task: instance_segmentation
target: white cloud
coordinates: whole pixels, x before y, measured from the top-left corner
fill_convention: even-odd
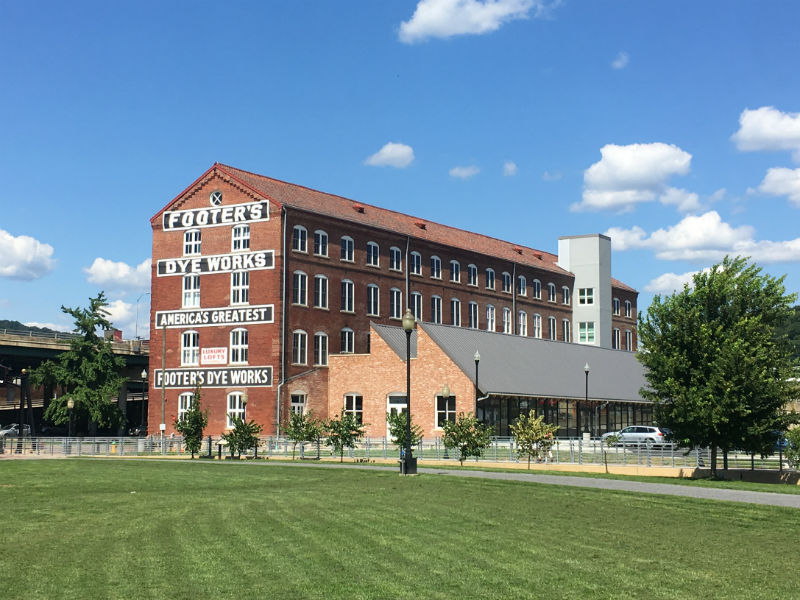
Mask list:
[[[365,164],[371,166],[389,166],[397,168],[404,168],[410,165],[414,159],[414,152],[412,147],[401,143],[389,142],[382,147],[378,152],[372,155],[365,160]]]
[[[74,326],[60,324],[37,322],[26,322],[25,325],[31,327],[47,328],[50,329],[63,332],[71,332],[74,330]]]
[[[545,171],[542,175],[542,181],[559,181],[562,177],[562,172],[553,172]]]
[[[134,268],[123,262],[116,262],[98,257],[94,261],[90,267],[82,269],[88,276],[87,280],[100,286],[108,286],[114,289],[145,290],[149,288],[151,275],[151,258],[147,259]]]
[[[611,64],[612,68],[617,70],[625,68],[629,62],[629,55],[625,52],[621,50]]]
[[[21,280],[32,280],[40,278],[54,269],[55,261],[52,257],[54,250],[49,244],[43,243],[31,237],[23,235],[15,237],[6,231],[0,229],[0,277]]]
[[[623,146],[608,144],[601,149],[601,160],[584,171],[584,189],[582,202],[571,205],[572,211],[593,210],[611,210],[619,212],[625,212],[633,210],[637,203],[654,201],[657,196],[668,192],[667,181],[671,176],[688,174],[692,156],[676,146],[657,142],[645,144],[634,144]]]
[[[691,287],[693,280],[693,276],[700,271],[690,271],[682,274],[665,273],[654,279],[644,286],[644,291],[659,294],[671,294],[683,288],[687,284]]]
[[[700,208],[699,196],[695,193],[690,193],[685,190],[670,187],[660,196],[659,200],[664,204],[671,205],[675,205],[679,211],[684,213],[698,211]]]
[[[516,164],[512,161],[506,161],[503,166],[503,176],[513,176],[517,174],[518,168]]]
[[[735,143],[738,149],[744,151],[792,151],[795,162],[800,162],[800,113],[784,113],[770,106],[753,110],[745,109],[739,117],[740,129],[730,137]]]
[[[770,168],[758,188],[758,191],[767,194],[778,196],[787,196],[790,202],[800,208],[800,168],[794,170],[787,168]]]
[[[509,21],[528,18],[533,10],[533,16],[546,16],[558,2],[548,3],[542,0],[420,0],[410,20],[401,23],[399,31],[399,41],[410,44],[430,38],[447,38],[458,35],[491,33]]]
[[[471,178],[478,174],[481,170],[476,166],[458,166],[450,169],[448,174],[452,177],[466,180]]]

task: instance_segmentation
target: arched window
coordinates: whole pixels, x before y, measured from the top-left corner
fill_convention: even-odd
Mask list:
[[[461,304],[459,298],[452,298],[450,303],[451,313],[451,325],[457,326],[461,327]]]
[[[421,262],[422,264],[421,255],[419,252],[411,252],[410,257],[410,273],[414,275],[422,275],[422,271]]]
[[[379,295],[379,287],[375,284],[368,284],[367,289],[367,303],[366,312],[368,316],[380,316]]]
[[[527,282],[525,276],[518,276],[518,295],[523,296],[527,296]]]
[[[468,285],[473,286],[478,286],[478,271],[477,267],[473,264],[469,264],[467,268],[468,278]]]
[[[486,289],[495,289],[495,273],[493,269],[489,268],[485,269]]]
[[[341,281],[341,311],[346,312],[354,312],[354,282],[346,279]]]
[[[181,339],[181,366],[195,366],[199,364],[199,332],[191,330],[183,332]]]
[[[300,330],[295,330],[292,335],[293,344],[292,345],[292,360],[293,364],[303,365],[307,364],[307,332]]]
[[[183,252],[185,256],[198,255],[201,253],[201,231],[197,229],[189,230],[184,233],[184,248]]]
[[[314,234],[314,255],[324,257],[328,257],[328,235],[325,231],[321,230],[316,230]]]
[[[247,329],[242,328],[238,328],[231,331],[230,336],[230,362],[233,364],[246,364],[248,361],[249,337]]]
[[[349,328],[343,328],[341,331],[341,344],[340,353],[354,353],[354,331]]]
[[[460,263],[455,260],[450,260],[450,281],[456,283],[460,283],[461,280],[460,275]]]
[[[441,259],[437,256],[431,256],[430,263],[430,267],[431,269],[430,278],[441,279]]]
[[[328,366],[328,336],[323,332],[316,332],[314,338],[314,366]]]
[[[307,252],[307,232],[306,228],[300,225],[296,225],[293,229],[292,242],[292,250],[295,251],[305,253]]]
[[[398,271],[402,271],[402,252],[400,248],[396,247],[390,247],[390,270]]]
[[[532,289],[533,287],[532,296],[535,299],[541,299],[541,282],[537,279],[532,280]]]
[[[186,420],[186,416],[191,407],[194,397],[194,392],[184,392],[179,395],[178,400],[178,404],[177,421],[182,422]]]
[[[370,266],[379,267],[379,255],[380,253],[378,244],[371,241],[367,243],[367,255],[366,264]]]
[[[247,224],[240,224],[233,227],[232,234],[232,251],[242,251],[250,249],[250,226]]]
[[[200,276],[196,274],[192,274],[183,276],[183,285],[182,308],[195,308],[200,307]]]
[[[521,310],[518,314],[518,334],[521,336],[527,336],[527,313]]]
[[[536,313],[533,316],[533,337],[541,339],[542,337],[542,318],[540,314]]]
[[[301,271],[295,271],[293,274],[292,303],[298,305],[307,305],[307,274]]]
[[[348,236],[343,236],[341,239],[341,260],[347,262],[354,262],[354,239]]]
[[[402,291],[398,288],[390,288],[390,318],[398,319],[402,318]]]
[[[246,421],[246,408],[245,393],[237,391],[228,394],[227,399],[227,419],[226,428],[231,429],[235,427],[234,418],[239,418]]]

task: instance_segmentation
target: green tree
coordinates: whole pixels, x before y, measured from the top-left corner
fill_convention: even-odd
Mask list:
[[[44,419],[57,424],[67,423],[69,416],[67,402],[70,397],[74,400],[73,416],[79,421],[86,419],[99,427],[113,427],[121,424],[122,416],[117,404],[113,401],[125,380],[120,374],[125,364],[123,359],[114,355],[111,342],[97,332],[112,329],[112,324],[108,319],[109,313],[105,308],[108,304],[104,293],[100,292],[97,297],[89,299],[89,308],[73,308],[61,307],[61,311],[74,318],[75,331],[81,335],[71,340],[70,349],[62,353],[54,360],[47,360],[31,372],[31,382],[35,385],[58,385],[66,389],[67,393],[51,401],[44,414]]]
[[[252,420],[248,422],[236,415],[230,415],[230,419],[234,425],[233,429],[221,436],[227,443],[231,456],[241,456],[241,453],[255,447],[258,443],[258,435],[263,427]]]
[[[201,391],[199,385],[195,390],[189,405],[189,409],[185,414],[183,420],[175,420],[175,428],[182,436],[187,449],[191,452],[191,458],[193,459],[196,452],[199,452],[202,444],[203,432],[208,423],[208,415],[207,411],[202,411],[200,407]]]
[[[785,293],[783,279],[769,276],[743,258],[725,258],[721,263],[694,275],[692,286],[665,298],[655,297],[645,316],[640,315],[639,339],[644,348],[637,356],[646,368],[647,387],[641,390],[642,396],[654,403],[655,416],[659,425],[672,429],[674,439],[684,447],[711,447],[711,476],[716,476],[717,447],[722,449],[726,469],[728,450],[738,448],[763,455],[771,452],[775,430],[785,430],[790,419],[785,410],[786,403],[796,396],[796,384],[790,379],[795,363],[787,337],[778,335],[777,329],[790,315],[795,295]]]
[[[544,422],[544,415],[536,417],[531,413],[520,415],[510,427],[512,433],[514,437],[518,456],[527,456],[527,466],[530,470],[531,457],[535,457],[537,460],[546,458],[555,441],[555,436],[558,426]]]
[[[312,410],[305,413],[292,413],[284,428],[285,433],[293,443],[293,453],[292,458],[295,459],[295,452],[298,443],[308,442],[317,443],[317,451],[319,454],[319,447],[318,443],[321,437],[323,429],[323,425],[319,420],[315,418]]]
[[[340,454],[340,462],[343,462],[343,452],[345,447],[352,447],[364,436],[365,426],[360,423],[354,414],[343,411],[341,415],[337,415],[325,422],[326,438],[326,444],[332,448],[334,452]]]
[[[785,452],[785,457],[787,461],[793,468],[798,469],[800,468],[800,428],[792,428],[785,435],[788,443]]]
[[[479,457],[491,442],[491,431],[485,426],[479,423],[472,413],[462,413],[458,414],[455,421],[445,421],[443,425],[444,434],[443,441],[445,447],[451,450],[456,449],[459,453],[459,458],[462,466],[465,460],[471,456]]]
[[[392,440],[399,448],[405,448],[406,444],[406,414],[399,412],[392,413],[387,411],[387,421],[389,429],[389,433]],[[412,418],[411,427],[410,447],[415,447],[422,440],[422,429],[419,425],[414,423]]]

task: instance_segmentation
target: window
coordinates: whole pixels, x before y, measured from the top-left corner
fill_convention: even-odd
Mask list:
[[[247,304],[249,301],[249,272],[245,271],[239,271],[231,273],[231,304]]]
[[[473,329],[479,329],[479,306],[477,302],[469,302],[469,327]]]
[[[328,336],[323,332],[316,332],[314,338],[314,366],[327,366],[328,362]]]
[[[216,190],[211,193],[209,197],[209,201],[212,206],[218,206],[222,204],[223,196],[222,191]]]
[[[390,270],[398,271],[402,271],[402,252],[400,248],[394,247],[390,247]]]
[[[421,260],[421,254],[417,252],[412,252],[410,255],[410,270],[411,274],[418,275],[422,275]]]
[[[345,328],[341,330],[341,348],[340,353],[354,353],[354,331],[349,328]]]
[[[593,288],[579,288],[579,305],[590,305],[594,304]]]
[[[548,317],[549,339],[554,341],[557,340],[557,329],[556,318],[552,316]]]
[[[402,318],[402,291],[397,288],[390,288],[390,318],[398,319]]]
[[[187,331],[182,334],[181,341],[182,339],[181,365],[184,366],[199,365],[199,335],[197,331]]]
[[[441,262],[440,258],[436,256],[432,256],[430,260],[430,274],[431,278],[441,279]]]
[[[307,305],[307,277],[306,273],[297,270],[293,275],[292,303],[298,305]]]
[[[379,289],[377,285],[373,284],[369,284],[367,287],[367,306],[366,311],[368,316],[379,316],[380,312],[379,307]]]
[[[518,334],[521,336],[527,336],[527,315],[525,311],[519,311],[518,316]]]
[[[511,309],[507,307],[504,307],[502,313],[503,334],[504,333],[508,334],[512,333],[512,320]]]
[[[625,332],[626,340],[626,350],[628,351],[632,351],[634,350],[633,346],[632,331],[628,329],[627,328]]]
[[[179,395],[178,400],[178,408],[177,421],[182,422],[186,420],[187,414],[191,407],[194,397],[194,392],[184,392]]]
[[[230,362],[234,364],[246,364],[248,361],[248,330],[240,328],[239,329],[235,329],[230,332]]]
[[[548,283],[548,301],[551,302],[556,302],[556,288],[555,284],[551,283]]]
[[[451,317],[451,325],[457,326],[461,327],[461,305],[460,300],[456,298],[452,298],[450,303]]]
[[[570,304],[570,288],[566,286],[562,286],[562,303],[567,305]]]
[[[467,280],[468,285],[473,286],[478,286],[478,271],[477,267],[473,264],[469,264],[467,268],[468,278],[468,282]]]
[[[290,408],[292,414],[299,414],[301,415],[305,413],[306,399],[306,395],[303,393],[292,393],[290,399]]]
[[[613,298],[613,314],[615,315],[619,315],[620,313],[620,302],[619,298],[614,297],[616,298]]]
[[[506,293],[511,293],[512,289],[512,279],[510,274],[506,272],[503,272],[501,277],[502,281],[502,291]]]
[[[456,283],[460,283],[461,279],[460,272],[460,263],[455,260],[450,260],[450,281]]]
[[[441,297],[437,296],[432,296],[431,301],[431,323],[442,324],[442,301]]]
[[[488,331],[495,331],[495,307],[489,303],[486,308],[486,322],[487,320],[486,329]]]
[[[594,343],[594,322],[579,322],[579,343]]]
[[[328,255],[328,236],[326,232],[321,230],[317,230],[314,234],[314,255],[318,256],[327,257]]]
[[[455,422],[456,414],[456,398],[453,396],[444,397],[440,395],[437,395],[436,400],[437,407],[436,416],[436,428],[439,429],[443,428],[446,422]]]
[[[295,364],[303,365],[307,364],[307,333],[301,330],[293,331],[292,337],[293,341],[292,352],[292,362]]]
[[[495,289],[495,274],[493,269],[487,268],[485,272],[486,286],[487,289]]]
[[[341,310],[345,312],[354,312],[354,283],[350,280],[342,280],[341,285]]]
[[[542,320],[541,315],[537,313],[533,317],[533,337],[541,339],[542,337]]]
[[[570,321],[567,319],[563,319],[562,324],[563,342],[571,342],[571,330]]]
[[[612,349],[620,350],[620,332],[619,328],[614,328],[613,330],[612,341]]]
[[[246,419],[246,402],[244,393],[240,392],[233,392],[228,394],[227,425],[225,426],[229,429],[235,427],[234,418],[238,418],[244,420]]]
[[[367,253],[366,264],[369,266],[379,267],[379,245],[374,242],[367,242]]]
[[[625,317],[631,318],[632,314],[632,305],[630,301],[626,299],[625,304]]]
[[[346,235],[341,238],[341,260],[348,262],[354,262],[354,240]]]
[[[307,231],[304,226],[297,225],[293,228],[292,243],[292,250],[294,251],[306,253],[307,251]]]
[[[521,296],[525,296],[527,295],[527,291],[526,278],[523,276],[519,276],[518,279],[518,294]]]
[[[326,276],[322,275],[316,275],[314,283],[314,304],[315,308],[328,309],[328,280]]]
[[[200,230],[189,230],[184,233],[184,247],[183,254],[187,256],[192,255],[199,255],[201,252],[201,234]]]
[[[534,299],[541,299],[541,282],[537,279],[532,280],[532,295]]]
[[[233,227],[232,234],[232,251],[242,251],[250,249],[250,226],[247,224],[241,224]]]
[[[411,307],[412,313],[417,321],[422,321],[422,294],[419,292],[412,292],[410,299],[411,303]]]
[[[182,308],[195,308],[200,306],[200,276],[195,274],[196,275],[187,275],[183,276],[183,293]]]
[[[344,411],[345,413],[354,415],[359,424],[363,423],[363,397],[358,394],[347,394],[344,398]]]

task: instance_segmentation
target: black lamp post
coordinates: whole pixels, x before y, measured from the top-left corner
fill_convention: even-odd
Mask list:
[[[410,362],[411,334],[415,325],[415,319],[410,309],[407,309],[402,319],[402,327],[406,334],[406,363],[407,367],[406,372],[407,403],[406,412],[406,427],[405,446],[401,463],[401,474],[409,475],[417,473],[417,460],[412,456],[411,441],[411,425],[410,402]]]
[[[148,406],[149,388],[148,389],[147,378],[148,374],[146,369],[143,369],[140,374],[142,380],[143,388],[142,403],[140,407],[140,425],[139,429],[140,435],[144,428],[145,420],[145,410]]]
[[[478,384],[480,355],[477,349],[474,355],[475,369],[475,416],[477,419],[477,413],[478,405],[477,405],[479,394],[479,386]]]
[[[585,376],[585,400],[584,411],[586,411],[588,407],[588,384],[590,369],[588,362],[584,366]],[[584,413],[584,423],[583,432],[588,434],[588,423],[585,421],[589,420],[585,418],[586,413]]]
[[[72,416],[74,405],[74,399],[70,397],[67,401],[68,417],[68,437],[71,438],[73,434],[73,416]]]

